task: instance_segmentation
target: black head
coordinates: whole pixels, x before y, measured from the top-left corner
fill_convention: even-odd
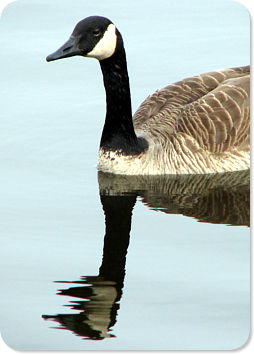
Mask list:
[[[114,24],[108,19],[104,17],[96,16],[92,16],[86,18],[78,23],[75,27],[71,36],[68,41],[55,52],[49,55],[46,59],[47,61],[51,61],[72,56],[79,55],[87,57],[92,57],[101,60],[108,58],[114,54],[116,48],[117,42],[117,36],[119,33],[116,28]]]

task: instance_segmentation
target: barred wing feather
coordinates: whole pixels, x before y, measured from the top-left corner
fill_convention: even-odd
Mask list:
[[[221,153],[235,148],[243,150],[249,149],[249,118],[250,114],[249,103],[249,93],[250,67],[246,66],[207,73],[183,80],[157,91],[141,104],[133,118],[134,126],[137,131],[141,130],[149,135],[153,135],[153,140],[168,140],[170,136],[183,135],[186,139],[186,145],[194,151],[200,149],[208,151],[212,153]]]

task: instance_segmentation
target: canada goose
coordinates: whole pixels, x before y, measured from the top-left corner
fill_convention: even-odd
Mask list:
[[[67,42],[55,52],[47,57],[47,62],[76,55],[95,58],[99,60],[103,76],[106,93],[107,110],[105,122],[101,138],[98,159],[98,169],[103,171],[131,175],[160,174],[199,174],[243,170],[248,169],[250,164],[249,141],[249,86],[250,66],[215,71],[185,79],[155,92],[144,101],[132,118],[130,90],[125,51],[121,34],[112,22],[107,18],[96,16],[91,16],[79,22],[75,27],[71,36]]]

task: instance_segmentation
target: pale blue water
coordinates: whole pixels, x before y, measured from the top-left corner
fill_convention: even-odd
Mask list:
[[[1,53],[0,57],[1,79],[0,89],[1,105],[0,133],[1,247],[1,334],[9,346],[21,350],[108,350],[149,350],[234,349],[243,345],[249,336],[249,279],[248,178],[245,174],[213,179],[127,179],[100,174],[98,185],[96,164],[98,146],[105,113],[105,98],[99,66],[94,59],[72,58],[47,64],[44,58],[67,40],[76,22],[87,16],[96,14],[108,17],[114,21],[124,37],[131,83],[133,107],[134,111],[147,96],[159,88],[185,77],[216,69],[249,64],[249,17],[247,11],[237,2],[217,0],[209,1],[111,1],[21,0],[10,5],[5,9],[0,22]],[[98,278],[102,259],[105,230],[104,210],[107,217],[107,234],[102,267]],[[102,339],[87,341],[88,337]]]

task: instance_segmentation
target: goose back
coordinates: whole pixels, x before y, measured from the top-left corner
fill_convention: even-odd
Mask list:
[[[249,129],[250,109],[249,104],[250,66],[240,67],[215,71],[188,78],[157,91],[145,100],[134,115],[133,120],[136,133],[146,139],[151,146],[161,146],[164,153],[164,162],[168,168],[164,169],[164,173],[204,173],[243,170],[249,168],[249,140],[250,134]],[[158,152],[153,151],[159,160]]]
[[[140,106],[133,118],[135,129],[139,130],[148,131],[156,137],[156,131],[160,137],[162,131],[167,131],[171,134],[184,133],[196,140],[201,147],[211,152],[222,152],[233,147],[243,146],[249,143],[249,116],[250,66],[215,71],[188,78],[168,86],[156,92],[148,97]]]

